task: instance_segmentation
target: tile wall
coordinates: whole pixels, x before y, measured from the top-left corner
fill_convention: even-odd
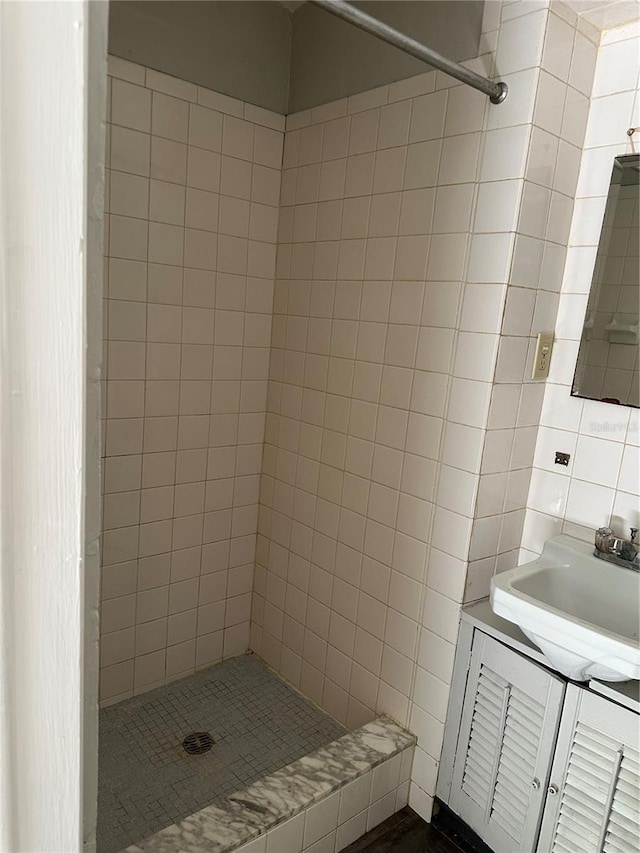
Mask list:
[[[104,390],[104,437],[101,635],[101,700],[122,699],[247,649],[266,400],[284,117],[121,60],[111,57],[107,163]]]
[[[427,552],[446,407],[453,378],[454,351],[485,105],[474,93],[433,72],[289,118],[285,142],[271,364],[254,593],[252,647],[301,690],[349,726],[359,726],[384,710],[402,722],[408,722],[423,596]],[[448,639],[432,666],[447,669],[458,624],[454,603],[439,620]],[[461,412],[469,413],[475,404],[460,397]],[[438,693],[444,719],[446,690]]]
[[[569,396],[603,219],[614,156],[633,151],[625,131],[640,124],[640,99],[638,89],[640,61],[640,25],[634,24],[604,33],[599,49],[585,141],[577,183],[576,200],[559,303],[555,345],[550,378],[546,384],[524,528],[522,560],[539,554],[547,538],[564,531],[591,538],[595,528],[611,522],[617,533],[627,535],[629,527],[640,527],[640,471],[638,410]],[[555,450],[571,453],[570,467],[561,469],[553,463]],[[634,247],[637,254],[637,228]]]
[[[493,572],[512,568],[518,561],[545,383],[531,378],[537,333],[554,331],[557,313],[596,58],[599,32],[562,3],[552,3],[548,12],[539,8],[522,19],[522,37],[526,37],[527,51],[521,49],[509,23],[500,29],[495,67],[512,71],[506,78],[511,86],[512,108],[529,126],[528,150],[511,173],[511,180],[492,183],[481,190],[498,202],[482,210],[481,230],[492,230],[492,223],[508,221],[516,231],[505,266],[507,286],[502,311],[497,362],[495,367],[472,532],[465,595],[466,603],[487,596]],[[527,77],[534,84],[525,92],[517,89]],[[534,69],[522,69],[523,63],[537,62]],[[510,190],[517,203],[509,202],[506,193]],[[504,120],[505,114],[496,112],[496,119]]]
[[[435,786],[461,603],[487,595],[491,574],[517,563],[545,383],[529,381],[535,335],[554,328],[596,53],[597,32],[563,6],[544,3],[490,3],[484,12],[483,47],[490,53],[473,64],[509,82],[510,95],[503,107],[491,107],[483,96],[434,72],[287,118],[269,394],[257,553],[251,645],[278,671],[347,725],[357,725],[385,710],[418,734],[410,804],[428,819]]]

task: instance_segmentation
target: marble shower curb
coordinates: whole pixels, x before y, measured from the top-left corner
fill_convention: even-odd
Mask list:
[[[324,839],[325,843],[317,850],[341,850],[340,831],[343,827],[342,839],[349,843],[379,822],[406,804],[406,792],[398,793],[402,785],[407,787],[416,737],[388,717],[380,717],[230,796],[223,805],[211,805],[125,849],[125,853],[225,853],[246,846],[246,853],[263,851],[280,853],[311,850]],[[358,805],[362,804],[367,780],[369,787],[364,805],[357,813],[341,820],[351,809],[342,807],[342,796],[334,797],[334,793],[365,776],[371,777],[358,786]],[[311,815],[313,807],[330,798],[331,803],[317,819],[305,820],[305,812]],[[269,843],[278,834],[281,840]],[[361,825],[363,830],[352,837]],[[315,823],[313,828],[304,824]]]

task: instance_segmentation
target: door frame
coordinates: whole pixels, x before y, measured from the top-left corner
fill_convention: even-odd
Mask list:
[[[0,321],[2,325],[0,352],[0,851],[70,851],[95,849],[97,783],[98,619],[100,503],[100,394],[103,210],[106,97],[107,1],[69,0],[62,2],[0,3]]]

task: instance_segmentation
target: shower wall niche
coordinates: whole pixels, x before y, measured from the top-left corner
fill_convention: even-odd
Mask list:
[[[111,56],[108,105],[103,386],[103,519],[101,625],[101,701],[116,701],[247,650],[266,404],[284,117]]]

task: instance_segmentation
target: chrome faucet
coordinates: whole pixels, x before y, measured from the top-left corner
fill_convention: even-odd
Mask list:
[[[630,539],[626,540],[615,536],[611,528],[604,527],[596,530],[594,556],[623,567],[640,572],[640,552],[635,540],[638,533],[638,528],[630,528]]]

